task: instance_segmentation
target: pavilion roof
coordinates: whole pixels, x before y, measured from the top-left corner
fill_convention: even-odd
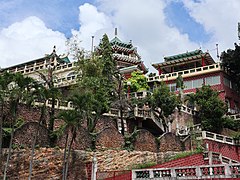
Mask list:
[[[155,63],[151,65],[156,69],[158,69],[160,67],[164,67],[178,65],[184,64],[192,62],[195,62],[201,60],[203,56],[204,57],[205,63],[210,65],[211,64],[215,63],[211,56],[208,52],[203,52],[200,50],[197,50],[193,51],[185,53],[175,55],[166,57],[164,57],[165,62],[159,63]]]
[[[128,43],[122,42],[116,35],[110,42],[111,46],[117,45],[118,46],[130,49],[134,48],[133,47],[133,46],[131,42],[131,41]]]

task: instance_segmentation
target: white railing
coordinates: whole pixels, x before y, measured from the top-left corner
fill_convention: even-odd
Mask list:
[[[163,74],[152,77],[148,77],[147,80],[148,82],[157,81],[162,81],[173,80],[177,78],[180,74],[183,78],[186,77],[187,77],[193,74],[195,75],[202,74],[208,72],[214,72],[218,70],[222,70],[220,63],[216,63],[216,64],[209,65],[207,66],[199,67],[191,69],[189,69],[181,71],[171,73]]]
[[[193,109],[186,106],[187,105],[182,104],[180,111],[181,109],[181,111],[191,115],[196,115],[197,111]]]
[[[40,64],[33,64],[26,66],[28,65],[26,65],[22,67],[17,67],[14,69],[9,70],[14,73],[19,72],[25,74],[27,74],[35,72],[43,69],[47,69],[48,63],[44,62]],[[57,65],[56,68],[56,72],[59,72],[65,70],[70,70],[74,68],[75,66],[76,68],[76,62],[71,62],[73,63],[61,64]],[[8,70],[7,68],[6,70]]]
[[[202,131],[201,133],[197,134],[197,139],[206,139],[213,140],[218,142],[225,143],[233,145],[235,145],[235,142],[233,138],[231,137],[226,136],[210,132],[206,131]]]
[[[240,114],[237,114],[233,115],[226,115],[229,117],[235,120],[240,120]]]
[[[213,165],[193,166],[180,167],[172,168],[166,168],[146,169],[132,170],[132,180],[142,180],[153,179],[164,180],[169,179],[167,180],[174,179],[184,179],[182,180],[189,179],[199,179],[226,178],[235,178],[240,177],[240,164],[221,164],[219,165]]]
[[[139,58],[137,56],[135,57],[131,57],[126,55],[116,54],[114,52],[113,57],[116,57],[126,61],[135,62],[139,62]]]

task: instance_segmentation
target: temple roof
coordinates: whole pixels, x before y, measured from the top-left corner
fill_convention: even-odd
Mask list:
[[[164,57],[165,62],[152,64],[152,66],[156,69],[158,69],[160,67],[165,67],[179,65],[188,63],[192,62],[201,61],[203,57],[206,64],[207,65],[209,65],[215,63],[211,56],[208,52],[203,52],[200,50],[197,50],[193,51],[185,53],[175,55],[166,57]]]
[[[127,48],[132,49],[133,47],[132,42],[131,44],[131,40],[129,43],[125,43],[120,40],[116,35],[110,42],[111,46],[117,45],[118,46]]]
[[[184,53],[171,56],[164,57],[165,62],[166,61],[170,61],[179,59],[186,58],[198,55],[203,54],[202,50],[195,50],[193,51],[192,51]]]

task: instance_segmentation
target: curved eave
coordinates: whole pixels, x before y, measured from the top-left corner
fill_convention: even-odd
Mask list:
[[[153,67],[158,70],[158,68],[177,65],[184,64],[186,63],[198,61],[202,59],[202,56],[205,60],[207,65],[209,65],[215,63],[215,62],[212,58],[209,53],[204,53],[204,54],[188,57],[180,59],[168,61],[165,62],[152,64]]]

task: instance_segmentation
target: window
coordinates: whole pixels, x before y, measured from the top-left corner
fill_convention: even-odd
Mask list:
[[[173,84],[168,84],[169,89],[171,92],[175,92],[177,89],[176,88],[176,84],[175,83]]]
[[[192,81],[185,81],[184,83],[185,89],[192,89]]]
[[[224,77],[224,85],[230,88],[231,88],[231,81],[228,79]]]
[[[205,78],[205,81],[207,85],[215,85],[220,84],[220,76],[211,76],[213,77],[209,77]]]
[[[203,79],[196,79],[198,80],[193,80],[193,88],[198,88],[202,87],[203,81]]]

